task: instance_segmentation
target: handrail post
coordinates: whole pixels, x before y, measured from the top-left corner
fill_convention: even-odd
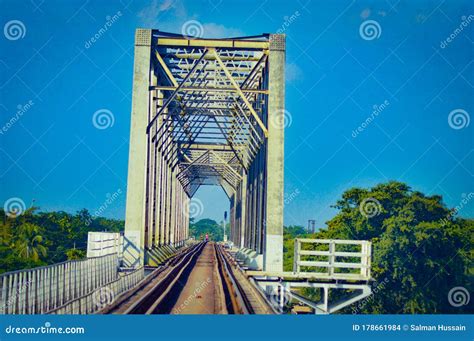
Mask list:
[[[371,243],[369,240],[366,245],[366,263],[367,267],[366,270],[366,274],[367,278],[370,278],[371,276]]]
[[[329,258],[328,260],[329,264],[328,269],[328,273],[331,277],[334,273],[334,269],[335,257],[334,252],[335,254],[335,242],[334,240],[330,240],[329,243]]]
[[[301,243],[299,239],[297,238],[295,238],[294,247],[294,255],[293,268],[293,272],[297,273],[300,272],[300,259]]]

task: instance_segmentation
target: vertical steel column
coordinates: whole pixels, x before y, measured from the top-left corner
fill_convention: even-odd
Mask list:
[[[146,214],[147,226],[147,235],[145,249],[149,249],[153,248],[155,239],[155,219],[154,212],[156,201],[156,184],[157,162],[157,149],[156,144],[150,139],[155,135],[160,118],[158,118],[157,123],[151,128],[149,138],[149,158],[147,170],[147,183],[148,189]],[[153,91],[149,91],[150,113],[150,120],[156,115],[156,106],[158,101],[157,90]],[[150,81],[152,85],[157,85],[157,78],[153,67],[150,70]]]
[[[176,173],[175,171],[171,171],[171,191],[170,212],[170,233],[168,245],[174,246],[174,239],[175,229],[176,219],[175,215],[177,203],[177,197],[176,193],[177,189],[177,184]]]
[[[240,200],[239,207],[240,205],[239,214],[239,223],[238,227],[240,228],[240,237],[239,246],[242,247],[246,247],[246,233],[247,235],[246,220],[247,213],[246,209],[247,189],[247,177],[244,175],[243,179],[240,186],[239,193],[239,202]]]

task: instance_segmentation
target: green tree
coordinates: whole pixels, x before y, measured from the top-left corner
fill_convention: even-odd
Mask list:
[[[79,260],[84,259],[86,255],[85,251],[73,248],[66,251],[67,260]]]
[[[400,182],[388,182],[369,189],[354,188],[345,192],[335,206],[340,212],[327,223],[327,228],[316,234],[318,238],[369,240],[373,242],[372,265],[372,275],[377,283],[384,282],[384,288],[363,306],[362,313],[460,313],[472,310],[471,306],[454,307],[449,304],[448,295],[450,289],[460,285],[472,292],[472,269],[470,263],[473,248],[474,224],[472,219],[461,219],[454,216],[453,211],[446,207],[439,195],[427,196]]]
[[[26,259],[30,259],[34,261],[38,261],[42,257],[46,257],[47,253],[47,249],[44,244],[44,240],[41,232],[42,232],[40,227],[34,224],[26,222],[18,227],[18,231],[16,235],[15,248],[18,252],[18,255]]]
[[[194,220],[190,221],[190,236],[191,236],[197,239],[204,239],[205,235],[208,234],[210,239],[214,241],[223,241],[223,229],[222,224],[219,224],[215,221],[211,219],[202,219],[194,223]]]

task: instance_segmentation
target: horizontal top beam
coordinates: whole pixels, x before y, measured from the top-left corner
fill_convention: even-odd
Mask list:
[[[197,39],[175,38],[157,38],[157,45],[162,46],[178,46],[201,47],[209,47],[228,48],[251,49],[268,49],[270,45],[270,42],[266,41],[233,40],[211,39]]]

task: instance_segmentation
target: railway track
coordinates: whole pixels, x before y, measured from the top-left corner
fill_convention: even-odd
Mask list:
[[[203,242],[195,245],[169,261],[166,266],[153,272],[147,282],[126,295],[112,306],[102,312],[110,314],[256,314],[268,314],[274,312],[261,295],[235,266],[220,244],[209,242]]]

